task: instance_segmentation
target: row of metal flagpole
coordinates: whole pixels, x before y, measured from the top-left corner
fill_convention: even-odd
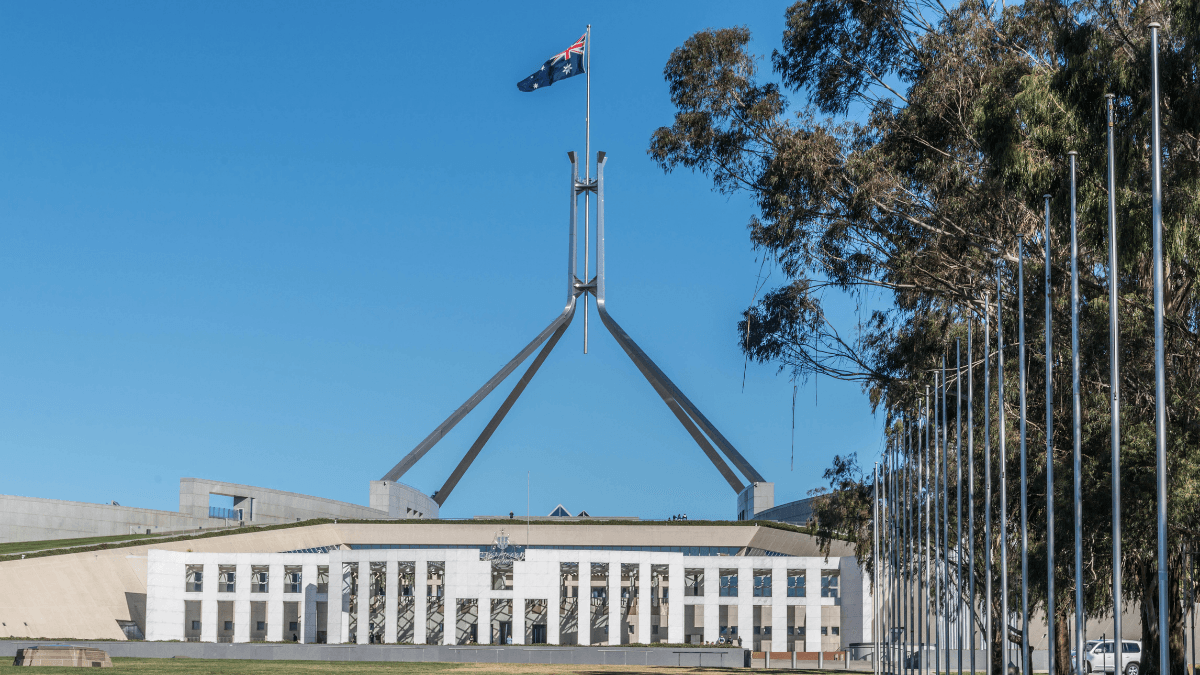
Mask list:
[[[1017,305],[1019,374],[1020,560],[1020,627],[1011,627],[1008,569],[1007,439],[1006,434],[1002,271],[996,271],[996,368],[999,480],[998,546],[1001,626],[993,626],[992,542],[993,537],[991,442],[991,312],[983,311],[984,342],[983,373],[983,469],[984,497],[983,540],[985,598],[978,598],[976,587],[974,489],[975,450],[973,318],[967,322],[966,395],[968,532],[963,536],[962,436],[963,368],[958,339],[954,346],[954,393],[950,392],[945,356],[918,410],[902,412],[874,475],[873,540],[875,673],[902,673],[963,671],[966,648],[970,673],[974,673],[980,621],[988,655],[999,629],[1004,663],[1019,667],[1024,675],[1032,674],[1029,626],[1029,591],[1024,274],[1024,239],[1017,237]],[[1157,483],[1159,668],[1169,663],[1166,539],[1166,411],[1164,359],[1161,152],[1159,132],[1158,23],[1151,23],[1151,155]],[[1072,447],[1074,538],[1074,669],[1084,673],[1084,622],[1081,473],[1081,418],[1079,336],[1079,282],[1076,195],[1076,152],[1069,153],[1071,366],[1072,372]],[[1107,155],[1112,479],[1114,640],[1121,641],[1120,412],[1113,96],[1107,96]],[[1045,195],[1046,456],[1047,518],[1045,529],[1048,556],[1047,617],[1050,674],[1054,674],[1055,647],[1053,415],[1050,195]],[[948,407],[954,405],[956,531],[951,539]],[[991,657],[985,659],[985,673],[993,675]],[[1120,650],[1111,657],[1120,665]]]

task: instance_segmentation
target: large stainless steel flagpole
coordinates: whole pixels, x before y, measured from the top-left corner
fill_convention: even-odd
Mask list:
[[[998,395],[998,453],[1000,484],[1000,512],[999,519],[1000,533],[1001,593],[1001,643],[1003,659],[1003,666],[1007,672],[1009,658],[1009,634],[1008,593],[1007,522],[1006,441],[1006,417],[1004,407],[1004,346],[1002,322],[1002,287],[1001,272],[997,269],[997,373]]]
[[[586,87],[585,129],[585,151],[584,155],[585,173],[585,183],[589,189],[584,191],[585,200],[584,219],[585,228],[584,273],[583,283],[590,283],[589,277],[590,249],[590,167],[591,163],[590,148],[590,86],[591,70],[590,59],[591,53],[590,24],[588,24],[585,33],[584,52]],[[584,292],[583,316],[584,320],[584,354],[588,352],[588,293]]]
[[[1047,522],[1046,527],[1047,549],[1047,604],[1048,650],[1048,675],[1053,675],[1055,650],[1055,555],[1054,532],[1053,423],[1052,307],[1051,294],[1050,202],[1051,196],[1047,194],[1044,198],[1045,204],[1045,308],[1046,426],[1046,466]]]
[[[989,296],[985,293],[984,306],[985,329],[984,378],[984,440],[985,510],[984,529],[985,549],[986,612],[984,612],[986,653],[985,664],[985,675],[992,675],[992,660],[991,656],[993,632],[992,613],[993,609],[992,554],[991,508],[992,500],[992,479],[990,437],[990,332]]]
[[[970,651],[970,672],[975,675],[977,638],[975,613],[978,606],[976,599],[975,536],[974,489],[974,462],[973,441],[974,437],[973,414],[973,330],[974,318],[972,310],[968,323],[967,392],[967,432],[968,504],[968,554],[970,613],[970,638],[968,642]]]
[[[1022,618],[1021,668],[1024,675],[1032,675],[1028,645],[1029,641],[1028,572],[1027,483],[1026,407],[1026,373],[1023,257],[1023,235],[1017,236],[1018,259],[1018,309],[1019,341],[1020,431],[1020,458],[1021,570]]]
[[[1073,467],[1075,548],[1074,552],[1075,574],[1076,673],[1083,674],[1084,614],[1082,572],[1083,561],[1082,550],[1081,455],[1081,410],[1079,361],[1078,302],[1079,298],[1078,281],[1077,215],[1076,204],[1076,170],[1077,152],[1068,152],[1070,163],[1070,256],[1071,278],[1070,300],[1071,314],[1071,346],[1073,433]]]
[[[1108,194],[1108,215],[1109,303],[1110,397],[1112,484],[1112,535],[1113,575],[1112,586],[1114,613],[1114,640],[1123,646],[1122,637],[1121,603],[1122,593],[1120,442],[1118,295],[1119,274],[1117,265],[1115,179],[1114,116],[1114,95],[1109,93],[1106,97],[1107,116]],[[1123,648],[1116,651],[1123,655]]]
[[[1163,249],[1162,232],[1162,187],[1161,183],[1162,161],[1160,131],[1158,59],[1158,30],[1161,25],[1155,22],[1149,24],[1151,31],[1151,74],[1152,80],[1151,103],[1152,205],[1155,362],[1155,414],[1157,481],[1157,557],[1160,672],[1165,672],[1169,665],[1167,535],[1167,429],[1166,422],[1167,406],[1165,377]]]
[[[962,490],[962,417],[961,412],[962,390],[961,349],[960,340],[956,339],[956,484],[956,497],[957,503],[956,522],[957,530],[955,551],[956,565],[956,585],[957,608],[955,629],[957,646],[958,672],[962,675],[963,669],[963,611],[964,601],[962,583],[962,560],[963,536],[962,513],[963,509]]]

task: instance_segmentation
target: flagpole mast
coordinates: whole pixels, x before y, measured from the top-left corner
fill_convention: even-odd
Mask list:
[[[591,73],[590,60],[590,24],[588,24],[585,32],[584,53],[584,67],[586,79],[585,137],[585,184],[590,186],[590,167],[591,163],[590,148],[590,77]],[[584,241],[585,245],[584,264],[585,271],[583,282],[589,284],[590,242],[590,229],[589,225],[590,207],[590,190],[585,190],[585,234]],[[584,324],[584,355],[588,350],[588,301],[587,294],[585,291],[583,312]]]

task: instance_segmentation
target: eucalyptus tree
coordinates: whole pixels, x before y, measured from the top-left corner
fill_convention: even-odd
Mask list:
[[[817,375],[860,383],[876,410],[890,419],[915,411],[937,363],[967,331],[969,321],[982,321],[1000,278],[1007,316],[1015,314],[1017,236],[1029,243],[1029,279],[1046,274],[1038,259],[1050,245],[1051,354],[1070,359],[1066,208],[1067,152],[1078,151],[1083,514],[1086,605],[1091,616],[1111,616],[1111,542],[1108,287],[1117,284],[1122,403],[1123,564],[1126,600],[1141,608],[1146,672],[1158,673],[1153,354],[1149,172],[1149,21],[1160,21],[1166,301],[1169,417],[1170,641],[1173,666],[1183,669],[1183,554],[1200,512],[1200,253],[1200,56],[1200,4],[1193,0],[1128,3],[1028,1],[1017,5],[971,0],[950,7],[937,0],[800,0],[786,9],[784,33],[769,58],[753,53],[747,27],[699,31],[673,52],[665,68],[675,119],[653,133],[648,152],[665,170],[690,169],[710,176],[717,191],[750,195],[749,239],[785,279],[744,311],[736,337],[749,358],[777,366],[800,382]],[[853,457],[839,457],[827,472],[832,489],[816,508],[820,532],[856,536],[863,560],[869,552],[869,491]],[[1070,484],[1070,370],[1052,368],[1056,528],[1071,531]],[[1028,443],[1046,443],[1044,319],[1040,310],[1025,316],[1029,330]],[[1074,603],[1073,537],[1055,539],[1056,669],[1068,672],[1067,616]],[[1117,269],[1111,274],[1107,265],[1106,99],[1115,94]],[[1046,607],[1046,528],[1032,527],[1029,541],[1031,602]],[[1046,522],[1045,466],[1029,466],[1029,523]],[[870,309],[855,325],[840,325],[825,310],[836,295]],[[996,417],[998,402],[976,391],[975,411]],[[1029,283],[1027,308],[1044,306],[1043,284]],[[1050,241],[1044,237],[1043,194],[1052,195]],[[1004,345],[1015,344],[1016,321],[1005,321]],[[1002,410],[1014,420],[1016,400],[1007,395]],[[1016,471],[1015,452],[994,459]],[[1003,629],[993,631],[995,655]]]

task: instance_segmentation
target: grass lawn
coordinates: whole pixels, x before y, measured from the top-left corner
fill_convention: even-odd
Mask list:
[[[135,534],[69,539],[62,539],[38,541],[31,541],[4,543],[0,544],[0,555],[10,555],[14,553],[19,553],[77,546],[88,546],[105,543],[109,543],[151,538],[160,538],[173,535],[160,533],[151,535],[141,534]]]
[[[165,659],[113,658],[113,669],[102,671],[108,673],[131,673],[151,675],[180,673],[198,675],[273,675],[317,673],[336,673],[340,675],[366,675],[380,673],[407,675],[516,675],[520,674],[541,675],[618,675],[624,673],[667,675],[696,675],[729,673],[729,669],[628,666],[509,664],[399,663],[296,661],[265,661],[218,659]],[[83,672],[78,668],[38,667],[34,672],[47,675]],[[7,659],[0,666],[0,673],[30,672],[14,666]]]

